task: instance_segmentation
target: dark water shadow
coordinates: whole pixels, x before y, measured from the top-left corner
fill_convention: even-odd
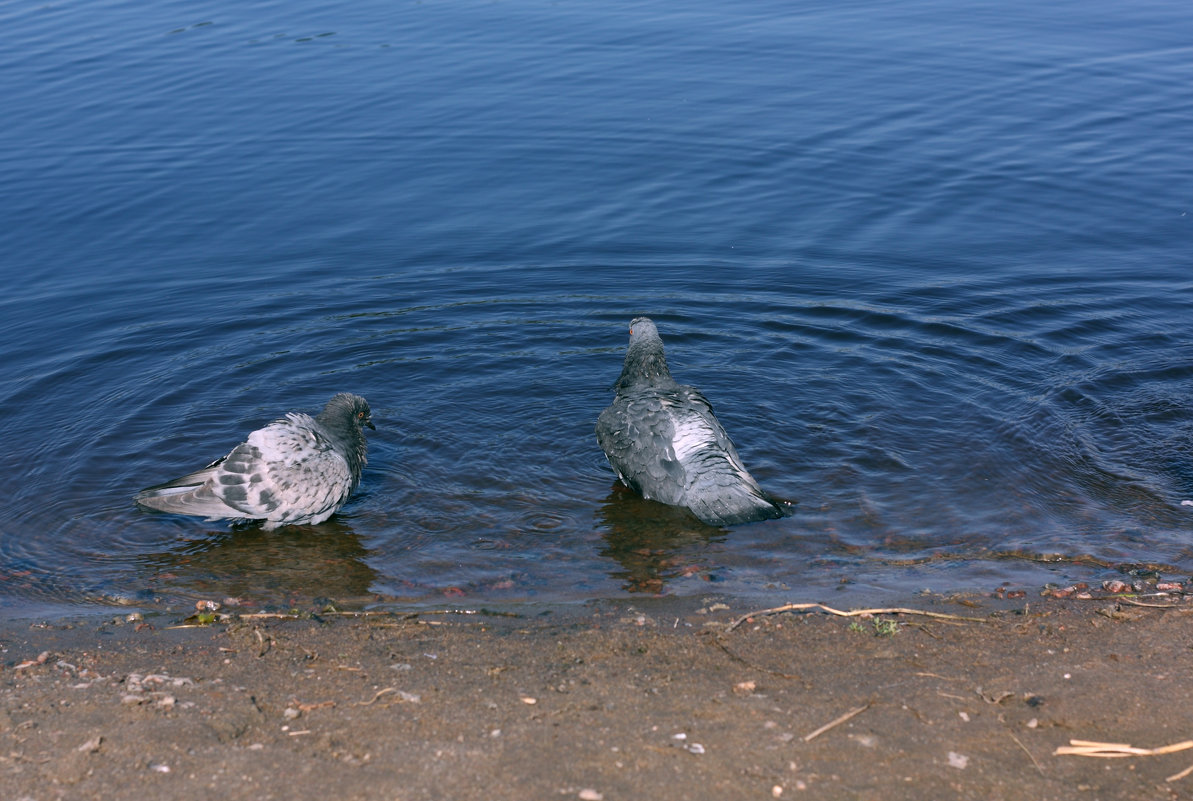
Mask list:
[[[246,608],[306,607],[331,603],[343,606],[354,606],[371,601],[370,589],[378,574],[368,563],[369,550],[349,525],[333,520],[314,526],[291,526],[268,532],[257,525],[235,526],[230,529],[208,532],[182,547],[143,557],[138,565],[146,584],[156,596],[168,599],[213,600]]]
[[[642,498],[619,483],[615,483],[598,512],[598,526],[602,531],[604,546],[598,553],[617,562],[621,568],[608,573],[629,593],[663,593],[669,580],[696,575],[711,582],[718,579],[704,546],[727,537],[727,529],[706,525],[686,510]]]

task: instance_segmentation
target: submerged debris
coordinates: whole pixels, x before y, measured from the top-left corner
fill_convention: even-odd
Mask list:
[[[1089,600],[1128,596],[1139,597],[1161,597],[1182,596],[1193,592],[1193,581],[1162,580],[1156,571],[1134,571],[1129,571],[1135,580],[1109,579],[1103,581],[1100,588],[1093,588],[1086,582],[1077,582],[1065,587],[1054,584],[1047,584],[1040,593],[1042,597],[1062,599]]]

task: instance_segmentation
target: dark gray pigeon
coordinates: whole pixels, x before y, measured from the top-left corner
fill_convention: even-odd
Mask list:
[[[728,525],[781,517],[786,513],[778,501],[772,500],[749,474],[706,398],[697,389],[677,383],[671,376],[664,355],[664,346],[654,323],[644,316],[631,321],[629,342],[621,375],[615,384],[616,398],[599,416],[595,431],[599,443],[622,482],[645,498],[688,509],[701,520],[712,525]]]
[[[342,392],[332,397],[318,417],[294,412],[250,434],[245,442],[203,469],[177,479],[139,492],[133,499],[142,506],[178,514],[203,516],[209,520],[226,519],[264,520],[264,530],[292,524],[316,524],[327,519],[340,508],[358,484],[368,448],[362,428],[374,429],[369,405],[363,397]]]

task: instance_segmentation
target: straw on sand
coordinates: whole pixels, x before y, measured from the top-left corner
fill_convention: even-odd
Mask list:
[[[1193,749],[1193,739],[1155,748],[1143,748],[1120,743],[1109,743],[1071,739],[1069,746],[1060,746],[1055,750],[1054,755],[1071,755],[1104,758],[1122,758],[1134,756],[1158,756]],[[1179,780],[1193,773],[1193,766],[1173,775],[1165,780],[1171,782]]]

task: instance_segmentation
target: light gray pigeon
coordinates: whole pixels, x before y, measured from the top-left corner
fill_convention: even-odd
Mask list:
[[[316,524],[327,519],[340,508],[358,484],[368,448],[362,427],[373,429],[370,407],[364,397],[342,392],[332,397],[318,417],[294,412],[250,434],[245,442],[203,469],[177,479],[139,492],[133,499],[142,506],[178,514],[203,516],[208,519],[262,519],[267,530],[290,524]]]
[[[622,482],[645,498],[688,509],[701,520],[712,525],[728,525],[781,517],[786,513],[780,503],[770,498],[749,474],[705,397],[695,388],[677,383],[672,377],[665,360],[663,343],[654,324],[646,316],[633,319],[623,369],[615,385],[616,398],[598,417],[595,431],[599,444]]]

